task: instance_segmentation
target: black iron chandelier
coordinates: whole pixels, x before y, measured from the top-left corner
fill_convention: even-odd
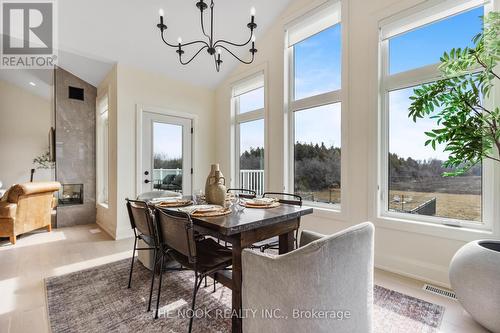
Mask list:
[[[159,10],[160,22],[157,26],[161,32],[161,38],[166,45],[177,49],[176,52],[179,56],[179,60],[182,65],[188,65],[199,54],[204,50],[206,50],[210,56],[213,56],[217,73],[219,71],[222,63],[221,56],[224,49],[225,51],[244,64],[251,64],[254,60],[255,54],[257,50],[255,47],[255,36],[254,31],[257,27],[255,20],[255,8],[251,7],[251,21],[246,25],[250,30],[250,38],[245,42],[240,44],[221,39],[214,41],[214,1],[211,0],[210,9],[210,20],[211,22],[209,34],[206,32],[204,24],[204,12],[208,7],[204,0],[200,0],[196,3],[196,7],[200,10],[201,18],[201,31],[208,41],[202,40],[198,40],[186,43],[182,43],[182,38],[178,37],[177,44],[172,44],[166,41],[164,34],[168,27],[164,24],[164,11],[161,9]],[[229,49],[230,46],[239,47],[243,47],[249,44],[251,41],[251,48],[248,50],[251,54],[251,61],[246,61],[237,56],[234,52]],[[183,55],[185,52],[183,48],[189,46],[202,44],[202,46],[188,61],[183,61]]]

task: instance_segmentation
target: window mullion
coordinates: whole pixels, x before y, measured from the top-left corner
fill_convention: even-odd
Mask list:
[[[236,123],[240,123],[246,122],[262,119],[264,118],[264,108],[261,109],[252,111],[237,115]]]
[[[338,90],[330,92],[310,97],[295,101],[291,102],[291,111],[298,111],[312,108],[335,103],[341,102],[341,96],[342,98],[341,90]]]
[[[441,75],[438,68],[438,64],[437,64],[427,66],[408,71],[386,76],[385,80],[385,86],[388,91],[398,90],[423,84],[433,82],[439,79]]]

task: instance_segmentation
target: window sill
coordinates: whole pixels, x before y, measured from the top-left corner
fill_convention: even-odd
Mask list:
[[[105,209],[109,209],[109,207],[108,203],[98,203],[97,206],[100,207],[104,208]]]
[[[332,204],[334,205],[318,203],[308,201],[304,201],[304,206],[311,207],[314,211],[313,215],[322,218],[330,219],[334,219],[340,221],[344,221],[344,213],[341,209],[341,204]]]
[[[380,216],[372,221],[376,227],[412,233],[415,233],[430,236],[438,238],[449,239],[467,242],[475,240],[494,237],[494,233],[490,230],[484,229],[477,229],[465,227],[458,227],[434,223],[409,220],[385,216]]]

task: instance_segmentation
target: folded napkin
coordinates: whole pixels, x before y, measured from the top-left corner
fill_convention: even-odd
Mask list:
[[[192,206],[184,207],[177,209],[180,211],[188,214],[192,214],[196,212],[211,212],[223,210],[223,207],[218,205],[194,205]]]
[[[152,203],[169,202],[176,202],[183,201],[185,200],[181,198],[183,197],[158,197],[160,198],[155,198],[149,201]]]

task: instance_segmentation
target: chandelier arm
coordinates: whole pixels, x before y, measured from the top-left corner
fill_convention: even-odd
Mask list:
[[[204,41],[200,40],[199,41],[195,41],[183,44],[181,44],[181,47],[189,46],[190,45],[200,43],[204,44],[207,47],[209,47],[208,43]],[[163,31],[162,30],[161,35],[162,41],[167,45],[174,48],[178,48],[179,46],[179,44],[171,44],[169,43],[165,40]]]
[[[205,45],[207,47],[209,47],[209,44],[207,42],[200,40],[196,41],[193,41],[188,43],[182,44],[181,43],[181,47],[189,46],[195,44],[201,43]],[[176,47],[180,46],[178,45],[174,46]]]
[[[241,47],[246,45],[249,44],[252,39],[253,35],[253,31],[252,30],[249,38],[246,42],[241,44],[235,43],[220,39],[221,40],[217,40],[214,44],[214,48],[215,47],[220,43],[224,43],[232,45],[237,47]]]
[[[161,34],[161,38],[163,42],[167,45],[171,47],[178,47],[178,45],[171,44],[166,41],[164,37],[164,32],[162,29]]]
[[[251,64],[254,60],[254,53],[252,53],[252,59],[249,61],[245,61],[240,58],[236,55],[230,50],[223,45],[220,45],[220,47],[224,49],[235,58],[241,62],[245,64]]]
[[[196,56],[202,51],[207,48],[208,48],[208,45],[206,45],[202,47],[186,62],[183,62],[181,56],[181,54],[179,54],[179,60],[182,65],[186,65],[193,61]]]

